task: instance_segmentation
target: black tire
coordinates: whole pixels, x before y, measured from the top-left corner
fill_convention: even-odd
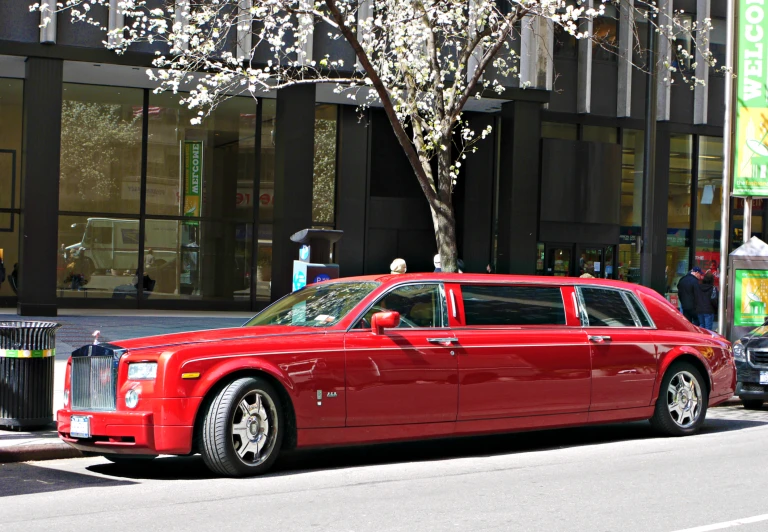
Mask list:
[[[129,465],[147,463],[155,459],[157,455],[140,455],[118,454],[106,454],[102,456],[111,462],[122,465]]]
[[[763,408],[764,401],[760,400],[752,400],[740,399],[745,409],[752,410],[759,410]]]
[[[667,370],[662,381],[658,398],[656,402],[654,414],[650,421],[654,429],[666,435],[673,436],[681,436],[692,435],[699,431],[705,419],[708,405],[708,391],[706,382],[698,369],[686,362],[674,362]],[[682,372],[687,372],[697,383],[701,394],[700,409],[698,416],[693,423],[678,424],[669,408],[669,384]]]
[[[260,475],[269,470],[278,456],[283,439],[284,415],[280,398],[274,389],[266,380],[257,377],[239,378],[225,386],[207,405],[201,427],[200,439],[202,456],[207,467],[217,474],[238,477]],[[247,435],[255,440],[243,442],[243,437],[236,434],[235,425],[248,427]],[[247,418],[241,406],[243,400],[255,409]],[[245,444],[245,454],[242,458],[238,451],[243,449]],[[264,446],[250,445],[262,441]],[[256,396],[260,402],[257,408]],[[248,401],[253,398],[254,404]],[[263,405],[263,417],[261,413]]]

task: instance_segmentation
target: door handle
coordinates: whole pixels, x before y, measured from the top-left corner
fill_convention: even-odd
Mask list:
[[[453,343],[457,343],[458,342],[458,338],[426,338],[429,343],[437,344],[445,346],[448,346]]]
[[[612,340],[610,336],[595,335],[591,335],[590,334],[589,338],[590,342],[601,343]]]

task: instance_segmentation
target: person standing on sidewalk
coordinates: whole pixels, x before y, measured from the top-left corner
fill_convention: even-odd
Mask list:
[[[717,289],[714,285],[714,276],[710,271],[704,275],[702,283],[696,287],[695,296],[695,311],[697,315],[699,326],[709,330],[713,330],[714,315],[717,311],[718,299]]]
[[[693,267],[690,272],[681,278],[677,286],[679,299],[683,314],[689,321],[695,325],[699,325],[695,310],[696,304],[695,294],[698,289],[699,281],[702,271],[699,267]]]

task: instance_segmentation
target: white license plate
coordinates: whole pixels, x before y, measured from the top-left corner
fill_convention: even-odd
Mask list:
[[[768,384],[768,371],[760,371],[759,384]]]
[[[90,429],[90,419],[86,416],[71,416],[70,421],[70,436],[78,438],[91,438]]]

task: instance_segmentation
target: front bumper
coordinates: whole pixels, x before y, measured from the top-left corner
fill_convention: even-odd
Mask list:
[[[128,412],[122,411],[102,412],[69,410],[65,408],[57,412],[58,432],[61,439],[79,450],[104,454],[110,453],[125,454],[145,454],[149,455],[168,454],[189,454],[192,450],[192,443],[194,427],[190,425],[156,425],[153,412]],[[70,433],[70,419],[71,415],[86,416],[90,419],[91,438],[73,438]]]
[[[744,400],[761,400],[768,401],[768,385],[760,384],[760,377],[761,369],[755,368],[744,362],[737,362],[737,382],[735,395]],[[768,371],[763,368],[762,371]]]

